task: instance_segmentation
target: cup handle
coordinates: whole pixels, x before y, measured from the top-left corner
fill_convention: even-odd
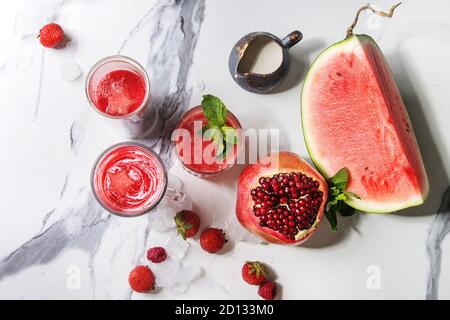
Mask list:
[[[168,187],[167,186],[166,192],[164,196],[166,199],[181,203],[183,202],[185,198],[185,194],[184,193],[172,188]]]
[[[300,31],[296,30],[290,33],[284,38],[281,41],[282,46],[288,49],[290,48],[302,40],[303,36],[303,35]]]

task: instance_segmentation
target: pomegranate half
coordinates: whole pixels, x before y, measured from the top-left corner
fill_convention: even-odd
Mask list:
[[[317,228],[322,218],[328,194],[328,186],[324,178],[310,165],[297,154],[290,152],[279,152],[262,159],[255,164],[247,166],[240,175],[238,180],[236,214],[238,221],[250,232],[271,243],[293,245],[299,244],[307,240]]]

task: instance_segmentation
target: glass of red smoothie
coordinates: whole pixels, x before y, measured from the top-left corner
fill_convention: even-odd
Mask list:
[[[149,97],[150,83],[149,78],[144,68],[136,61],[128,57],[119,55],[114,55],[102,59],[95,64],[90,70],[86,78],[85,89],[87,97],[92,107],[103,116],[123,125],[126,127],[138,123],[148,115],[149,107]],[[129,137],[138,137],[140,134],[136,128],[127,128]]]
[[[219,175],[231,168],[236,162],[242,148],[243,140],[242,128],[240,123],[233,113],[227,110],[227,113],[225,125],[232,128],[236,129],[237,135],[237,143],[232,145],[228,145],[228,152],[223,156],[215,156],[213,143],[215,142],[210,139],[206,139],[202,130],[208,123],[201,106],[196,106],[187,111],[182,117],[178,123],[172,137],[174,146],[173,150],[183,168],[193,175],[203,178],[211,177]]]
[[[165,198],[176,201],[182,202],[184,198],[184,194],[168,187],[168,180],[166,168],[157,154],[148,147],[139,143],[129,142],[124,142],[112,146],[107,149],[99,156],[94,165],[91,172],[91,187],[94,195],[99,203],[108,211],[116,215],[127,217],[139,216],[148,212],[154,208]]]

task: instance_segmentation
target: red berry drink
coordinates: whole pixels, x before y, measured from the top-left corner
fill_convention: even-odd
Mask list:
[[[125,126],[129,131],[127,135],[131,137],[138,137],[143,135],[144,127],[149,127],[138,123],[148,115],[149,107],[149,88],[150,88],[148,76],[144,68],[137,62],[130,58],[123,56],[110,56],[101,60],[94,65],[89,72],[86,81],[86,93],[91,106],[99,113],[109,119],[114,119],[114,122]]]
[[[143,214],[154,208],[161,200],[165,194],[167,187],[167,176],[165,167],[158,156],[150,149],[142,145],[133,143],[121,143],[113,146],[104,151],[101,156],[97,159],[92,171],[91,182],[93,192],[98,201],[104,208],[112,213],[123,216],[134,216]]]
[[[215,139],[205,138],[204,131],[208,124],[208,120],[205,115],[201,106],[197,106],[187,111],[179,122],[173,136],[174,146],[174,151],[184,168],[189,172],[200,177],[205,177],[214,176],[224,172],[235,164],[239,152],[241,148],[242,134],[242,128],[237,118],[228,110],[224,126],[236,129],[237,135],[237,142],[234,144],[226,144],[227,148],[222,154],[218,154]]]
[[[113,70],[102,77],[99,81],[94,91],[94,104],[100,112],[113,116],[125,116],[135,111],[142,103],[144,99],[146,91],[145,84],[145,80],[138,74],[132,71],[124,70]]]

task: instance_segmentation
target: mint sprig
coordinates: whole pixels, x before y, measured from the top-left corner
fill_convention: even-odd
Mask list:
[[[348,185],[349,173],[348,169],[344,167],[337,172],[334,176],[327,180],[329,187],[329,194],[325,210],[325,214],[328,220],[333,231],[337,231],[337,211],[343,216],[350,216],[355,213],[355,209],[351,207],[344,202],[345,201],[352,197],[359,199],[361,198],[358,195],[352,192],[346,191]]]
[[[204,95],[201,104],[204,115],[207,120],[207,124],[202,128],[203,134],[203,138],[207,140],[211,140],[217,145],[216,156],[221,156],[225,158],[231,145],[234,145],[238,143],[238,137],[237,130],[234,128],[226,125],[227,115],[227,109],[224,103],[217,97],[207,94],[209,95]]]

